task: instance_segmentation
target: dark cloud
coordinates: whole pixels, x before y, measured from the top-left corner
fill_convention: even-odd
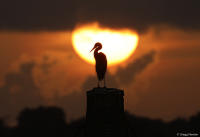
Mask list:
[[[118,68],[118,71],[116,73],[116,77],[120,82],[121,85],[128,85],[132,83],[135,79],[137,74],[138,74],[143,71],[146,67],[154,61],[155,53],[155,51],[152,51],[148,53],[137,59],[133,62],[127,65],[126,68]]]
[[[34,79],[32,74],[33,68],[34,68],[36,64],[34,62],[30,61],[31,62],[27,62],[20,65],[20,69],[19,72],[12,72],[8,73],[5,77],[5,84],[1,87],[0,88],[0,112],[1,116],[4,115],[11,114],[13,115],[20,111],[22,108],[27,107],[32,107],[36,105],[37,104],[42,104],[43,102],[39,94],[39,89],[35,84]]]
[[[36,82],[34,75],[35,69],[40,69],[43,74],[46,75],[50,75],[50,69],[56,65],[57,65],[58,61],[57,59],[53,59],[46,55],[44,56],[43,56],[41,60],[30,60],[19,64],[19,70],[17,71],[8,72],[5,76],[4,81],[4,85],[0,87],[0,117],[4,117],[9,118],[9,122],[14,122],[14,118],[18,113],[20,111],[24,108],[27,107],[31,108],[42,105],[48,105],[47,101],[42,93],[47,91],[43,91],[40,87]],[[85,109],[84,108],[86,100],[85,102],[84,92],[78,92],[74,91],[67,96],[63,96],[55,94],[53,99],[52,99],[54,104],[63,108],[71,117],[76,118],[82,116]],[[69,87],[65,90],[70,90],[71,87]],[[55,92],[59,94],[60,91]],[[57,87],[57,90],[59,90],[59,87]],[[61,82],[61,79],[57,79],[60,80]]]
[[[99,1],[91,0],[87,0],[83,1],[79,0],[73,1],[75,0],[59,0],[55,1],[51,0],[28,0],[9,1],[3,0],[0,4],[0,29],[13,30],[29,31],[36,30],[51,30],[51,31],[67,29],[72,30],[77,23],[84,23],[96,21],[100,22],[103,26],[112,27],[118,28],[125,27],[133,28],[140,32],[144,31],[150,27],[156,25],[165,24],[177,27],[184,29],[194,29],[192,30],[200,29],[200,20],[199,15],[200,11],[199,4],[200,6],[200,1],[196,0],[183,0],[179,1],[169,0],[136,0],[126,0],[122,1],[118,0],[103,0]]]
[[[40,66],[40,67],[44,74],[47,74],[45,75],[49,74],[49,68],[50,68],[55,65],[57,64],[57,60],[55,60],[51,61],[49,58],[49,56],[44,56],[43,59],[43,61],[41,65]]]

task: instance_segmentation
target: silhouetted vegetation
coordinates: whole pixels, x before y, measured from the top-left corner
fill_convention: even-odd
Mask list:
[[[13,127],[7,127],[3,120],[0,120],[0,137],[29,137],[33,136],[36,137],[41,136],[46,137],[44,136],[66,137],[85,136],[84,132],[85,128],[85,118],[81,118],[70,123],[66,122],[66,117],[64,112],[62,109],[55,107],[38,107],[40,108],[32,109],[26,108],[19,114],[17,126]],[[135,116],[126,112],[126,116],[127,122],[129,129],[129,135],[135,137],[170,137],[177,136],[176,133],[195,133],[199,134],[200,124],[200,113],[191,117],[187,120],[179,118],[170,122],[166,123],[161,120],[153,120],[148,118]]]

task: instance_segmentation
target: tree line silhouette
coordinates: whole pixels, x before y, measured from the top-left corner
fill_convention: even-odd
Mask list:
[[[3,119],[0,120],[0,137],[36,137],[41,136],[46,137],[44,136],[66,137],[85,136],[85,129],[86,123],[85,118],[81,118],[76,120],[69,123],[66,120],[66,116],[64,112],[61,108],[55,107],[44,107],[42,106],[34,109],[26,108],[21,111],[17,119],[17,125],[14,127],[10,127],[5,124]],[[143,117],[136,116],[126,112],[126,118],[129,129],[128,131],[130,136],[135,137],[173,137],[177,136],[177,133],[197,133],[199,136],[200,122],[200,113],[195,114],[197,115],[192,116],[188,119],[178,118],[170,122],[164,122],[160,119],[155,120]]]

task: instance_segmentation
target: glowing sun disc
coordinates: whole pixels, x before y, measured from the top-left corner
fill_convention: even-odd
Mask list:
[[[93,47],[96,42],[98,42],[102,43],[103,47],[99,52],[102,52],[106,54],[108,62],[108,65],[114,65],[122,62],[129,58],[133,53],[135,50],[137,46],[138,40],[138,35],[134,32],[130,30],[126,29],[120,30],[115,30],[102,28],[101,29],[97,23],[81,26],[75,29],[72,34],[72,43],[75,50],[78,55],[84,60],[92,64],[95,64],[93,53],[90,53],[90,51]]]

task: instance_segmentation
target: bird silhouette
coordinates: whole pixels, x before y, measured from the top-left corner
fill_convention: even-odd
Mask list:
[[[101,48],[102,50],[102,44],[98,42],[94,45],[94,46],[92,50],[90,52],[94,50],[94,56],[96,63],[96,71],[98,79],[98,87],[100,87],[99,82],[100,84],[100,81],[104,80],[104,87],[106,87],[105,79],[105,75],[107,68],[107,59],[104,53],[100,52],[98,52]]]

